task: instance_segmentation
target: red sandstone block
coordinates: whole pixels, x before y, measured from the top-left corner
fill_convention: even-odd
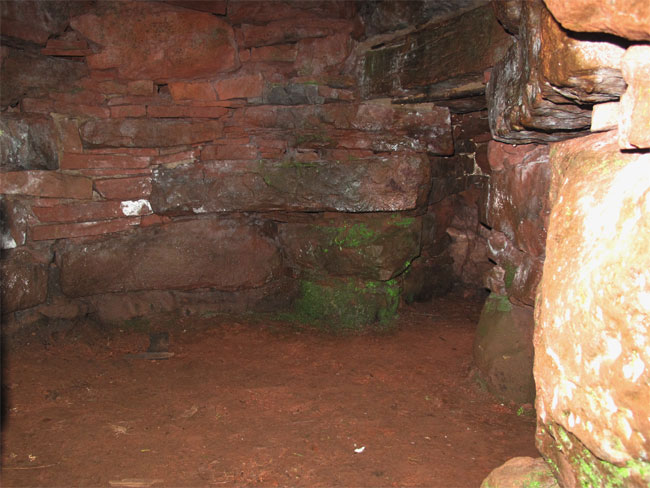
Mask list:
[[[31,229],[31,238],[35,241],[80,237],[98,235],[124,231],[140,223],[140,217],[129,217],[118,219],[95,222],[88,222],[57,224],[36,226]]]
[[[113,69],[95,70],[90,70],[90,78],[97,80],[104,80],[113,79],[117,78],[118,74],[117,75],[117,70],[112,68]]]
[[[121,203],[117,201],[104,201],[100,202],[94,202],[41,207],[37,206],[32,206],[32,210],[38,219],[43,223],[62,222],[78,222],[104,220],[122,217]]]
[[[73,91],[67,92],[50,92],[49,96],[58,102],[69,104],[96,105],[101,105],[105,100],[105,96],[94,91],[83,89],[79,90],[80,86],[72,87]]]
[[[83,151],[81,140],[79,134],[78,122],[76,120],[55,116],[54,119],[60,139],[62,142],[63,151],[68,152],[79,153]]]
[[[194,162],[199,158],[200,150],[198,148],[190,150],[162,155],[152,159],[152,165],[170,165]]]
[[[41,50],[41,54],[53,56],[85,56],[93,54],[93,51],[89,48],[88,44],[85,40],[49,39],[47,42],[46,47]]]
[[[117,106],[110,107],[110,113],[112,118],[139,117],[146,116],[147,112],[146,107],[142,105],[123,105]]]
[[[169,87],[172,97],[175,101],[182,100],[197,100],[216,101],[216,95],[211,83],[205,82],[169,82]]]
[[[86,116],[96,118],[110,118],[110,112],[108,108],[99,106],[75,104],[70,104],[63,102],[54,102],[54,111],[62,114],[80,116]]]
[[[297,55],[297,49],[295,44],[287,44],[283,45],[279,45],[259,47],[251,50],[250,60],[256,62],[295,62]]]
[[[67,169],[102,168],[144,168],[149,166],[151,158],[147,157],[115,154],[80,154],[64,153],[63,157],[60,163],[60,169]]]
[[[229,110],[223,107],[211,107],[189,106],[183,106],[176,105],[172,106],[147,106],[147,113],[150,117],[163,118],[182,118],[186,117],[193,118],[219,118],[229,113]]]
[[[140,226],[143,227],[147,227],[155,225],[160,225],[165,224],[171,222],[171,218],[165,216],[161,216],[153,214],[152,215],[142,216]]]
[[[97,192],[104,198],[108,200],[135,200],[149,197],[152,188],[151,183],[151,177],[146,176],[144,177],[138,177],[116,178],[97,180],[93,183]]]
[[[109,154],[118,155],[145,156],[154,156],[158,155],[158,149],[154,148],[143,148],[121,147],[116,148],[97,148],[84,150],[86,154],[99,154],[104,155]]]
[[[251,56],[251,50],[249,49],[240,49],[238,55],[239,55],[239,59],[241,63],[244,63],[250,60]]]
[[[82,199],[92,199],[92,181],[88,178],[78,176],[68,175],[50,171],[19,171],[17,172],[10,172],[0,173],[0,194],[18,194],[44,197]]]
[[[152,171],[148,166],[147,168],[125,169],[124,168],[116,169],[109,168],[105,169],[85,169],[75,170],[81,175],[93,178],[119,177],[134,176],[144,176],[151,175]]]
[[[248,75],[225,79],[215,82],[214,87],[218,95],[220,100],[225,100],[235,98],[252,98],[261,97],[264,86],[264,82],[260,73],[253,75]]]
[[[131,95],[127,96],[122,96],[114,97],[110,98],[107,102],[108,106],[127,105],[156,105],[161,103],[160,99],[150,96],[142,96]]]
[[[43,113],[48,114],[54,111],[54,102],[48,99],[44,99],[24,98],[21,102],[21,108],[22,112],[26,112]]]
[[[212,145],[204,147],[201,153],[201,160],[253,160],[258,159],[258,152],[256,147],[251,145],[227,144],[223,145]]]
[[[127,83],[127,92],[129,95],[140,96],[149,96],[153,95],[153,80],[135,80]]]

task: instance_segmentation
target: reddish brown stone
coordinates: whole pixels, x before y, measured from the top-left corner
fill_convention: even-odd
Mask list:
[[[264,83],[261,74],[251,75],[240,76],[220,80],[214,83],[214,87],[220,100],[224,100],[236,98],[255,98],[261,96],[264,87]]]
[[[285,45],[264,46],[262,47],[252,48],[250,56],[250,61],[257,62],[295,62],[297,55],[297,49],[295,44],[283,44]]]
[[[147,106],[147,114],[149,117],[164,118],[220,118],[229,113],[227,108],[217,106],[213,107],[207,106],[203,107],[197,106],[185,106],[176,105],[172,106]]]
[[[650,148],[650,46],[645,45],[631,46],[625,54],[622,64],[623,75],[628,85],[627,89],[621,99],[619,121],[619,147],[626,149],[645,149]]]
[[[27,242],[28,227],[36,222],[31,209],[30,202],[22,197],[14,197],[7,195],[3,195],[0,199],[0,215],[2,215],[3,225],[0,229],[0,249],[11,249],[25,245]]]
[[[32,240],[36,241],[74,238],[78,237],[95,236],[125,231],[133,227],[138,225],[140,221],[139,216],[119,219],[88,222],[45,225],[36,226],[32,228],[30,234]]]
[[[552,205],[540,299],[536,312],[535,343],[535,378],[537,387],[538,445],[545,457],[553,458],[565,486],[589,486],[594,479],[620,482],[621,486],[644,487],[650,483],[647,461],[648,436],[650,429],[650,351],[647,341],[650,330],[649,284],[650,278],[650,153],[620,152],[615,130],[552,145],[550,157],[553,173],[551,192]],[[625,467],[625,478],[621,477],[621,467]]]
[[[86,58],[89,66],[97,70],[116,68],[123,79],[143,79],[191,78],[202,76],[212,76],[216,73],[235,70],[239,65],[231,27],[224,21],[211,14],[169,6],[158,2],[117,2],[113,8],[73,18],[70,25],[87,38],[101,45],[102,51]]]
[[[185,163],[189,163],[193,162],[199,158],[200,153],[199,149],[195,149],[186,151],[176,152],[159,156],[152,159],[152,165],[163,165],[174,166]]]
[[[81,116],[97,118],[106,118],[110,117],[110,112],[109,108],[92,105],[72,104],[58,101],[54,103],[53,111],[61,114],[73,116]]]
[[[68,242],[60,252],[61,285],[64,293],[69,296],[86,296],[104,293],[143,290],[212,288],[220,290],[235,290],[261,286],[280,274],[282,261],[280,253],[271,237],[266,237],[261,229],[252,222],[227,219],[214,220],[194,220],[144,228],[133,234],[110,238],[94,243],[75,244]],[[237,246],[231,246],[232,242],[237,242]]]
[[[85,147],[163,147],[178,146],[210,141],[219,137],[222,130],[222,123],[217,121],[157,120],[133,119],[112,119],[110,120],[91,120],[82,125],[80,129],[80,134]]]
[[[426,157],[413,153],[395,153],[388,156],[356,161],[320,161],[301,163],[291,159],[280,161],[222,161],[180,166],[173,168],[159,168],[155,170],[151,200],[155,212],[161,214],[188,214],[208,212],[240,211],[299,210],[321,211],[326,210],[355,212],[408,210],[417,208],[425,203],[429,188],[430,167]]]
[[[629,39],[640,40],[650,40],[650,4],[645,0],[616,0],[612,2],[607,2],[599,0],[576,0],[569,2],[561,0],[544,0],[547,6],[557,20],[567,29],[579,32],[606,32]]]
[[[310,17],[300,21],[294,19],[271,22],[265,25],[261,25],[243,24],[240,29],[241,39],[241,45],[244,47],[254,47],[283,44],[309,38],[321,38],[333,35],[337,33],[346,34],[352,30],[353,25],[350,21],[324,18],[318,18]]]
[[[64,152],[75,153],[81,153],[83,149],[79,133],[78,121],[76,119],[72,119],[54,114],[52,117],[58,133],[58,138],[61,143],[61,147]]]
[[[21,108],[22,112],[32,113],[47,114],[54,111],[54,101],[49,99],[24,98],[21,102]]]
[[[295,64],[297,73],[302,76],[315,76],[319,75],[331,67],[339,65],[347,58],[350,53],[352,45],[352,41],[348,32],[341,32],[324,38],[310,39],[303,39],[298,42],[297,47],[297,58]]]
[[[50,118],[33,114],[3,114],[0,124],[0,160],[2,164],[0,171],[33,170],[57,170],[59,161],[55,127]]]
[[[18,194],[44,197],[86,199],[92,199],[92,181],[84,177],[63,174],[47,171],[24,171],[0,173],[0,193],[5,194]]]
[[[142,227],[147,227],[157,225],[162,225],[168,223],[172,221],[169,217],[152,214],[152,215],[143,216],[140,225]]]
[[[104,198],[108,200],[126,200],[133,199],[148,198],[151,192],[151,177],[145,176],[141,177],[113,178],[94,181],[94,186],[97,192]]]
[[[135,80],[127,83],[127,94],[135,96],[149,96],[153,94],[153,80]]]
[[[5,252],[3,258],[0,262],[1,290],[1,308],[4,315],[12,312],[29,308],[44,302],[47,296],[48,270],[48,263],[50,259],[49,251],[38,249],[21,249]]]
[[[80,40],[76,39],[72,40],[64,39],[49,39],[46,45],[46,47],[41,50],[41,54],[52,56],[61,56],[80,57],[93,54],[93,51],[89,48],[88,43],[84,40]]]
[[[121,147],[117,148],[95,148],[87,149],[83,152],[86,154],[99,155],[106,155],[111,156],[115,155],[120,156],[128,155],[134,157],[146,157],[157,156],[159,153],[158,149],[154,148],[138,148]]]
[[[546,242],[546,232],[549,210],[548,196],[550,181],[550,167],[548,163],[548,146],[527,145],[514,148],[509,145],[491,141],[491,161],[495,161],[490,180],[487,207],[487,222],[493,229],[503,232],[521,250],[536,257],[543,256]],[[494,167],[500,162],[508,165],[501,171],[495,171]],[[497,157],[501,154],[505,155],[501,160]]]
[[[116,106],[110,107],[110,116],[113,118],[138,117],[143,117],[147,115],[147,110],[145,106],[141,105],[122,105],[120,106]]]
[[[196,10],[208,12],[219,15],[226,15],[227,4],[227,0],[165,0],[167,3],[181,7]]]
[[[560,488],[556,479],[550,466],[543,458],[520,457],[516,457],[509,460],[505,463],[492,471],[489,475],[482,483],[480,488],[517,488],[528,486],[539,488]],[[507,2],[497,1],[492,4],[499,4]]]
[[[168,85],[173,99],[176,101],[181,100],[216,100],[216,95],[214,89],[210,83],[206,82],[173,82]]]
[[[143,215],[152,212],[145,199],[140,201],[127,201],[119,202],[113,201],[72,204],[57,206],[43,207],[33,206],[32,210],[37,217],[42,223],[61,222],[83,222],[112,219],[127,216]]]
[[[71,9],[75,7],[75,2],[51,2],[29,1],[11,1],[7,0],[0,3],[0,17],[3,36],[16,38],[44,45],[49,37],[60,32],[63,32],[67,24]]]
[[[256,160],[259,156],[257,147],[249,145],[220,144],[222,145],[212,145],[204,147],[201,152],[201,160]]]
[[[91,154],[76,154],[64,153],[61,163],[61,169],[103,168],[145,168],[149,166],[150,162],[150,157],[123,155],[107,154],[103,155]]]

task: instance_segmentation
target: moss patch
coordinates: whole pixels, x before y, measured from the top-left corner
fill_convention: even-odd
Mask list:
[[[302,280],[300,296],[295,303],[293,312],[286,317],[291,320],[310,325],[331,332],[342,333],[359,331],[364,329],[383,330],[391,329],[393,325],[393,319],[396,315],[399,302],[400,288],[395,279],[384,282],[378,281],[364,281],[352,279],[340,279],[330,278],[328,281],[318,281]]]

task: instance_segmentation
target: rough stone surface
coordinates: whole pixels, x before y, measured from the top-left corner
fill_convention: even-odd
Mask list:
[[[6,253],[0,262],[2,302],[1,307],[2,314],[7,314],[12,312],[29,308],[44,302],[47,296],[48,278],[48,252],[41,249],[29,249],[21,248]]]
[[[489,145],[488,159],[493,170],[488,187],[487,202],[487,224],[496,230],[504,233],[514,244],[519,249],[533,256],[543,256],[546,243],[546,232],[549,212],[548,195],[551,173],[548,161],[548,145],[528,145],[513,147],[507,144],[491,141]]]
[[[92,180],[85,177],[63,174],[55,172],[36,170],[30,170],[28,171],[23,171],[0,173],[0,193],[12,195],[27,195],[43,197],[58,198],[92,199]]]
[[[354,276],[365,279],[386,281],[405,271],[420,252],[421,219],[395,213],[390,214],[360,215],[332,215],[328,217],[316,219],[308,223],[289,223],[281,225],[280,236],[283,247],[296,268],[308,275]]]
[[[67,242],[58,254],[62,290],[69,298],[114,292],[149,290],[210,288],[221,290],[234,290],[261,286],[279,275],[282,262],[279,250],[263,229],[251,222],[228,219],[218,220],[197,220],[174,223],[158,227],[149,227],[127,235],[109,238],[99,242],[79,244]]]
[[[11,83],[3,82],[2,90],[0,96],[0,106],[4,107],[18,103],[24,97],[38,94],[44,91],[54,91],[62,86],[70,86],[77,80],[88,73],[88,69],[84,63],[57,58],[38,56],[22,50],[7,48],[8,54],[2,56],[0,74],[1,80],[11,80]],[[42,75],[47,72],[47,76]]]
[[[650,46],[643,45],[629,47],[624,56],[622,62],[623,75],[628,85],[627,89],[621,99],[619,117],[619,146],[625,149],[650,148]]]
[[[487,385],[489,390],[499,398],[518,403],[529,403],[535,399],[535,383],[533,377],[533,310],[529,307],[523,307],[510,303],[507,296],[491,294],[486,301],[478,324],[474,346],[474,359],[480,375]]]
[[[46,2],[32,0],[22,1],[6,0],[0,3],[0,20],[3,37],[15,38],[32,43],[44,45],[50,37],[63,32],[67,25],[70,15],[84,8],[83,2],[68,1]]]
[[[56,134],[54,125],[49,118],[36,115],[24,116],[17,116],[4,113],[0,123],[0,171],[34,170],[54,170],[58,168],[58,155],[56,141]]]
[[[177,79],[207,76],[236,69],[239,63],[232,30],[229,24],[210,13],[172,7],[158,2],[116,2],[99,6],[95,12],[76,17],[71,20],[71,26],[90,40],[102,46],[102,50],[98,53],[87,57],[88,65],[94,69],[117,69],[121,77],[127,79]]]
[[[621,95],[625,86],[619,68],[620,60],[624,51],[622,47],[612,43],[593,39],[584,39],[561,29],[541,2],[523,2],[518,40],[509,50],[506,56],[493,68],[487,90],[490,125],[494,138],[503,142],[520,143],[558,141],[572,136],[571,132],[581,132],[590,126],[590,112],[583,104],[615,100]]]
[[[472,73],[482,73],[484,69],[491,67],[503,56],[511,41],[498,23],[491,8],[484,6],[448,20],[429,25],[424,28],[384,43],[381,47],[367,52],[363,58],[362,90],[366,98],[374,98],[382,96],[397,96],[405,94],[412,89],[425,93],[427,86],[446,80],[455,78]]]
[[[541,458],[521,457],[517,457],[509,460],[505,463],[492,471],[482,483],[480,488],[560,488],[549,465]]]
[[[553,171],[551,191],[552,206],[540,300],[536,313],[535,346],[535,369],[539,438],[542,454],[555,460],[564,485],[603,486],[606,480],[611,486],[646,487],[650,482],[650,387],[650,347],[649,343],[650,305],[648,287],[650,280],[650,155],[645,153],[625,153],[619,151],[616,132],[612,131],[552,145],[550,159]]]
[[[599,0],[576,0],[569,2],[561,0],[544,0],[548,8],[563,26],[567,29],[579,32],[606,32],[622,37],[635,40],[650,40],[650,4],[644,0],[617,0],[606,2]]]
[[[223,161],[199,163],[171,168],[157,168],[153,174],[151,201],[154,212],[161,214],[186,214],[212,212],[289,210],[365,212],[372,211],[394,211],[415,209],[424,203],[428,192],[429,164],[424,156],[417,154],[403,154],[397,153],[391,156],[355,161],[320,161],[302,162],[291,159],[283,161]]]
[[[222,123],[218,121],[201,121],[165,119],[157,120],[135,119],[112,119],[108,120],[91,120],[83,124],[80,128],[81,139],[85,147],[167,147],[211,141],[221,136],[222,130]]]

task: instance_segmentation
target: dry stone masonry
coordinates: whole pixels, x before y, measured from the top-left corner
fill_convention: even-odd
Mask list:
[[[318,1],[171,0],[84,2],[0,2],[2,41],[0,48],[0,223],[3,334],[30,332],[32,328],[92,319],[106,326],[168,314],[263,313],[339,331],[389,327],[401,302],[423,301],[456,288],[486,298],[474,345],[475,378],[502,401],[536,404],[538,447],[544,459],[516,458],[492,474],[482,486],[633,487],[650,486],[650,57],[650,7],[647,0],[526,0]]]

